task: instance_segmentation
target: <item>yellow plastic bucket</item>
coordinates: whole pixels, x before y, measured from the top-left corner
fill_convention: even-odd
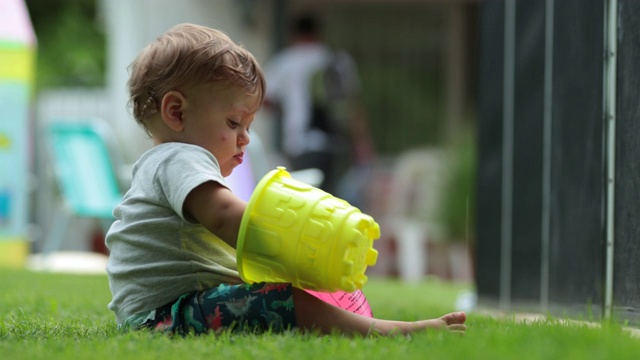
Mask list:
[[[237,244],[237,262],[240,275],[245,282],[286,282],[303,289],[330,291],[343,290],[349,292],[362,288],[367,283],[366,267],[375,265],[378,253],[373,247],[373,241],[380,237],[380,227],[372,218],[343,200],[312,186],[296,180],[281,166],[264,176],[258,184],[251,197],[242,219]]]

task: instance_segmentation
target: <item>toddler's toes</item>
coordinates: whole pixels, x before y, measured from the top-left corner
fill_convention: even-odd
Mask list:
[[[455,313],[450,313],[443,316],[440,318],[444,321],[449,325],[456,324],[464,324],[466,320],[466,314],[463,312],[453,312]]]
[[[447,326],[447,328],[449,331],[456,332],[464,333],[466,331],[467,327],[466,325],[462,324],[454,324]]]

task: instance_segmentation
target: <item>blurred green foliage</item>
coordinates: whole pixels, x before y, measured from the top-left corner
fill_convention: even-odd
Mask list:
[[[367,109],[373,138],[377,151],[383,154],[397,155],[409,149],[430,145],[439,145],[443,143],[444,132],[442,97],[442,80],[437,72],[417,68],[413,66],[385,67],[379,64],[360,61],[363,90],[362,96]]]
[[[105,82],[106,52],[106,43],[104,27],[100,17],[98,1],[94,0],[25,0],[38,41],[37,48],[36,89],[59,87],[90,87],[103,86]]]
[[[449,241],[473,242],[475,237],[476,213],[476,148],[475,128],[467,124],[467,127],[460,130],[449,145],[449,166],[446,180],[443,186],[442,192],[443,196],[440,216]]]

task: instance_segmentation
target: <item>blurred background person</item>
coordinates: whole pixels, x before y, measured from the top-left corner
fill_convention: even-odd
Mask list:
[[[331,47],[322,41],[319,19],[310,14],[304,14],[294,19],[290,27],[290,44],[280,52],[275,54],[265,68],[267,84],[266,97],[266,108],[271,110],[277,121],[275,145],[293,171],[314,168],[322,171],[324,178],[319,187],[328,192],[341,197],[357,205],[358,201],[354,187],[372,159],[374,154],[366,112],[360,100],[360,83],[356,64],[349,54]]]

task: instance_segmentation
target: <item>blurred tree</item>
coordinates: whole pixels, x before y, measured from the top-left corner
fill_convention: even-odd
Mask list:
[[[105,72],[106,44],[104,27],[98,12],[98,5],[96,0],[25,0],[27,5],[38,41],[36,80],[36,88],[39,90],[44,88],[61,87],[103,86],[105,82]]]

